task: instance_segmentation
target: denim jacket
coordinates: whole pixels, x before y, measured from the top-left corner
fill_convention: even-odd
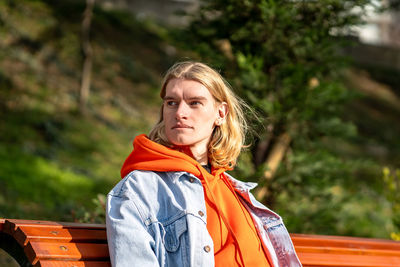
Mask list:
[[[135,170],[130,173],[115,186],[108,195],[106,222],[109,247],[112,266],[123,267],[133,266],[148,267],[152,266],[173,267],[187,267],[214,266],[213,242],[206,228],[207,218],[203,187],[200,180],[192,174],[185,172],[164,172],[142,171]],[[255,187],[256,183],[245,183],[237,180],[227,174],[244,205],[248,209],[254,220],[256,228],[262,241],[269,251],[268,258],[272,266],[286,266],[294,267],[301,266],[296,254],[290,237],[280,217],[257,201],[249,191]]]

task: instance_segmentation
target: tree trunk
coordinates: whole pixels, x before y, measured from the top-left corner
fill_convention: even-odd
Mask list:
[[[81,113],[86,114],[86,107],[90,92],[91,79],[92,65],[92,48],[90,42],[90,32],[91,22],[93,14],[93,10],[95,2],[95,0],[86,0],[86,8],[83,15],[82,28],[82,48],[84,60],[83,65],[81,85],[80,92],[80,109]]]
[[[264,173],[263,178],[268,181],[272,180],[278,167],[284,156],[289,146],[291,141],[291,137],[285,132],[279,135],[270,152],[265,162],[268,168]],[[268,186],[264,186],[257,192],[256,196],[260,201],[269,196],[271,192],[268,192]]]

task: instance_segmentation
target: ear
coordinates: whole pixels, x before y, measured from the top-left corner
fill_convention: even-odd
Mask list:
[[[225,122],[227,114],[228,114],[229,110],[228,111],[228,106],[226,102],[222,102],[218,107],[218,115],[216,120],[214,124],[218,126],[221,125]]]

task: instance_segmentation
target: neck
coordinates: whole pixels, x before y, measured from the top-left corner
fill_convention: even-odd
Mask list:
[[[193,158],[201,165],[207,165],[208,163],[208,154],[206,149],[200,150],[195,147],[183,146],[182,146],[177,149],[178,150],[184,153]]]
[[[207,150],[202,151],[198,151],[194,148],[191,148],[190,150],[192,154],[194,159],[202,165],[207,165],[208,163],[208,155]]]

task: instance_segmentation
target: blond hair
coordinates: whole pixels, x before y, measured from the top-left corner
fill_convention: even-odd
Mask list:
[[[208,146],[208,158],[212,166],[219,168],[232,168],[235,164],[243,146],[244,148],[245,136],[248,126],[244,115],[243,108],[248,106],[239,98],[233,93],[229,85],[219,73],[207,65],[199,62],[186,61],[174,64],[167,72],[164,78],[160,94],[161,98],[164,98],[166,93],[166,87],[169,81],[177,78],[197,81],[206,87],[214,98],[217,103],[227,102],[228,112],[225,123],[215,127]],[[173,146],[166,137],[162,111],[162,107],[159,121],[150,132],[149,137],[152,141],[168,146]]]

